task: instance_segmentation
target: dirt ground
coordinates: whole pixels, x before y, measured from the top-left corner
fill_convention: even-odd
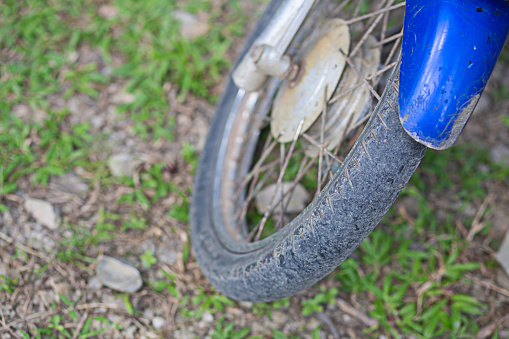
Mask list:
[[[178,206],[186,206],[193,179],[194,164],[181,154],[185,143],[198,152],[203,146],[209,123],[214,113],[214,106],[205,100],[189,95],[184,102],[178,102],[176,89],[170,86],[166,89],[171,105],[167,117],[175,119],[174,140],[145,141],[132,131],[134,122],[117,113],[117,107],[132,100],[123,82],[106,84],[97,100],[79,93],[66,100],[58,96],[50,99],[55,108],[67,108],[70,112],[65,122],[69,127],[80,122],[92,122],[90,133],[94,136],[92,158],[104,164],[93,173],[78,166],[64,176],[52,176],[48,185],[33,185],[30,175],[19,180],[17,191],[2,198],[9,210],[0,212],[0,273],[11,280],[12,291],[5,279],[0,284],[0,338],[35,338],[38,328],[41,337],[97,338],[234,338],[224,330],[230,324],[235,324],[235,330],[249,328],[249,335],[265,338],[276,337],[274,330],[280,331],[283,337],[324,338],[361,338],[374,336],[363,331],[377,323],[370,315],[370,294],[350,295],[340,291],[336,303],[324,305],[323,310],[306,316],[302,315],[302,302],[314,297],[320,290],[337,287],[341,284],[331,275],[314,287],[278,304],[262,305],[222,300],[202,274],[191,252],[186,216],[172,217],[168,212]],[[452,213],[461,220],[475,219],[480,223],[490,223],[490,232],[472,241],[462,255],[466,257],[491,256],[497,250],[490,241],[502,238],[509,227],[509,188],[494,181],[483,182],[487,195],[459,208],[452,204],[446,192],[427,192],[426,199],[439,220]],[[488,152],[493,160],[509,165],[509,126],[500,123],[502,116],[509,117],[509,98],[500,88],[509,88],[509,63],[499,63],[475,113],[458,143],[477,145]],[[496,329],[500,338],[509,338],[509,277],[495,264],[491,267],[482,267],[470,276],[475,283],[467,292],[489,305],[488,314],[482,315],[479,338],[491,337]],[[137,189],[117,182],[107,183],[108,162],[114,154],[128,154],[133,160],[133,180],[140,182],[140,176],[155,164],[164,163],[163,173],[183,194],[173,190],[145,211],[139,204],[119,203],[119,198]],[[124,294],[103,286],[97,277],[97,264],[103,256],[121,258],[141,272],[143,287],[135,293]],[[54,230],[42,225],[27,211],[26,202],[29,198],[42,200],[52,204],[61,223]],[[96,226],[108,223],[121,230],[111,239],[95,243],[90,239],[101,232]],[[414,201],[405,197],[397,201],[395,210],[404,209],[410,219],[418,218],[419,210]],[[77,58],[86,64],[99,55],[92,49],[79,49]],[[23,119],[38,119],[21,103],[12,112]],[[157,259],[153,265],[147,265],[143,257],[148,251]],[[435,177],[420,173],[426,183],[433,184]],[[465,223],[457,228],[467,236],[470,226]],[[154,188],[145,188],[143,193],[150,197],[156,194]],[[374,331],[379,339],[390,335]],[[120,221],[107,215],[123,215]],[[491,171],[488,167],[480,166],[479,171]],[[142,225],[136,227],[136,220],[142,220]]]

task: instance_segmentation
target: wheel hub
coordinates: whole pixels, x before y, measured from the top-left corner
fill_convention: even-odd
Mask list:
[[[299,73],[295,79],[288,79],[284,81],[276,96],[272,113],[271,134],[281,142],[289,142],[295,137],[300,126],[300,135],[309,129],[323,110],[325,104],[332,96],[345,67],[346,61],[341,51],[345,54],[349,53],[350,39],[349,29],[344,20],[337,18],[328,21],[319,29],[304,41],[300,54],[295,57],[294,61],[300,65]]]

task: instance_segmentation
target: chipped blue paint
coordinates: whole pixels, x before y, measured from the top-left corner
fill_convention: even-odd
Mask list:
[[[399,93],[400,120],[407,133],[420,143],[435,149],[444,149],[452,146],[461,133],[471,114],[490,76],[507,37],[509,26],[509,2],[502,0],[470,0],[466,1],[454,0],[431,1],[427,0],[408,0],[406,4],[404,27]]]

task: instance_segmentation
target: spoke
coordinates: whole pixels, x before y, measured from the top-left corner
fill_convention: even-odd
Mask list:
[[[352,16],[355,17],[357,16],[360,10],[363,0],[357,0],[357,2],[354,12]]]
[[[330,18],[337,16],[341,11],[351,0],[344,0],[341,4],[340,3],[336,9],[327,17]]]
[[[383,13],[391,11],[395,9],[400,8],[405,6],[405,2],[398,4],[370,13],[352,19],[347,21],[346,22],[347,25],[370,18]]]
[[[352,57],[356,56],[355,55],[376,26],[382,18],[384,14],[380,14],[369,27],[360,40],[350,53],[349,55]]]
[[[283,168],[284,164],[285,156],[285,148],[284,143],[281,143],[280,150],[280,161],[281,167],[279,168]],[[283,221],[283,217],[284,209],[283,202],[284,204],[284,199],[281,199],[280,202],[280,222],[282,225]],[[281,188],[281,195],[283,198],[285,194],[284,189],[284,185],[282,185]]]
[[[319,158],[317,178],[317,191],[315,195],[316,196],[320,193],[321,189],[321,177],[322,163],[324,147],[323,143],[324,139],[325,122],[327,114],[327,86],[325,86],[324,93],[323,101],[323,105],[324,109],[322,114],[321,121],[320,141]]]
[[[317,147],[320,147],[320,143],[306,133],[305,132],[302,136],[308,141],[312,144]],[[335,154],[331,152],[326,148],[324,148],[324,152],[335,160],[342,164],[342,160],[335,155]]]
[[[271,142],[272,138],[272,134],[269,133],[269,136],[266,141],[262,153],[262,155],[253,168],[246,176],[242,183],[239,186],[235,195],[236,200],[242,191],[252,178],[259,172],[262,165],[268,155],[270,154],[277,143],[277,139],[275,139]]]
[[[376,97],[378,101],[380,100],[380,96],[379,95],[373,88],[368,81],[360,72],[358,68],[346,54],[341,50],[340,51],[340,52],[345,58],[350,67],[352,67],[352,68],[368,87],[371,93]]]
[[[265,224],[270,214],[274,208],[274,200],[278,191],[278,190],[281,185],[283,177],[294,149],[304,122],[304,120],[301,120],[291,144],[289,151],[279,175],[277,182],[277,186],[266,211],[260,223],[260,226],[256,235],[255,241],[259,240]]]
[[[318,156],[319,155],[317,155],[312,158],[307,157],[303,159],[299,172],[289,189],[287,194],[289,195],[286,204],[285,209],[287,208],[293,194],[297,185],[303,177],[310,169],[316,160]],[[277,231],[284,225],[280,224],[276,226],[275,231]],[[282,200],[287,196],[281,196],[280,199]]]

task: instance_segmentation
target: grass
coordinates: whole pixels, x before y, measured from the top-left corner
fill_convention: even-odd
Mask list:
[[[11,300],[20,296],[35,295],[33,281],[53,281],[63,271],[76,272],[77,287],[72,295],[54,294],[45,309],[45,317],[15,330],[21,338],[86,338],[99,336],[108,329],[127,330],[107,317],[114,312],[162,336],[170,337],[174,334],[153,330],[140,311],[146,298],[156,296],[175,306],[174,318],[186,324],[199,323],[206,312],[214,316],[210,338],[261,338],[246,324],[228,314],[233,308],[262,324],[273,321],[276,310],[302,321],[294,328],[267,328],[263,337],[284,338],[319,337],[326,327],[307,327],[307,323],[319,312],[335,316],[340,315],[338,300],[358,301],[357,308],[377,324],[370,327],[355,322],[355,334],[370,337],[444,337],[465,338],[475,336],[481,327],[497,321],[488,315],[493,297],[488,290],[482,297],[470,293],[474,284],[471,277],[492,274],[497,266],[492,256],[481,249],[487,244],[496,248],[498,239],[489,239],[489,222],[468,241],[457,224],[469,231],[475,218],[467,213],[468,208],[478,208],[492,188],[509,186],[509,167],[493,163],[487,150],[471,144],[461,144],[445,152],[429,152],[401,196],[411,200],[417,212],[406,210],[407,206],[398,203],[355,253],[327,278],[303,294],[276,302],[242,305],[220,294],[199,278],[186,234],[191,190],[189,177],[195,172],[199,153],[194,144],[178,139],[175,106],[200,98],[212,104],[217,100],[216,88],[233,62],[224,55],[243,32],[251,13],[245,13],[240,0],[230,0],[219,6],[206,1],[122,0],[99,2],[88,0],[6,0],[0,3],[0,78],[0,213],[8,212],[18,219],[22,205],[18,200],[31,194],[46,196],[53,178],[74,171],[82,173],[90,189],[86,199],[62,212],[63,220],[54,253],[32,250],[22,241],[2,241],[9,267],[24,267],[19,276],[8,270],[0,275],[0,299],[8,307],[16,304]],[[150,151],[178,143],[180,173],[164,160],[142,161],[132,177],[116,178],[109,172],[106,158],[113,151],[104,145],[115,131],[97,131],[92,122],[79,120],[68,102],[83,97],[97,104],[115,85],[129,99],[115,104],[116,119],[128,122],[122,126],[129,138]],[[86,286],[100,254],[126,248],[115,253],[137,261],[146,283],[141,293],[130,295],[102,291],[124,307],[97,314],[86,308],[88,301],[101,302]],[[165,232],[179,239],[178,261],[169,268],[151,248],[139,252],[127,239],[162,239]],[[169,13],[178,9],[197,14],[205,13],[211,28],[207,34],[191,41],[180,38],[177,21]],[[90,201],[93,194],[99,196],[96,209],[88,214],[78,211]],[[492,95],[496,102],[508,99],[507,87],[500,86]],[[103,3],[117,9],[114,16],[99,15]],[[288,176],[297,174],[300,158],[289,163]],[[311,173],[304,183],[307,188],[314,189],[316,173]],[[501,125],[508,129],[509,120],[503,115]],[[505,299],[496,311],[508,306]],[[106,203],[99,199],[104,196],[110,197]],[[480,217],[490,214],[488,208]]]

